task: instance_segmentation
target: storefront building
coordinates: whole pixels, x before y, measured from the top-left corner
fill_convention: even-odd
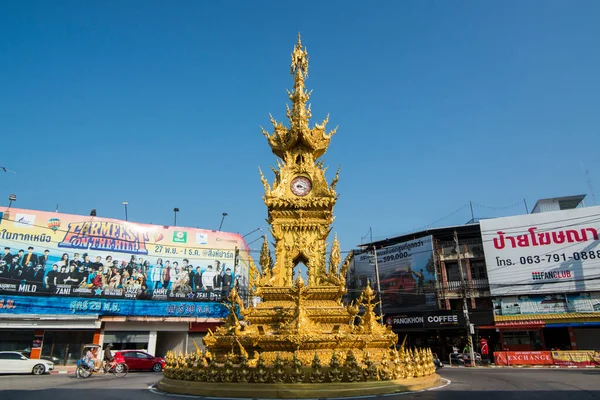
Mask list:
[[[539,200],[532,214],[482,220],[464,225],[426,230],[362,245],[356,262],[349,272],[349,293],[358,293],[368,279],[375,283],[375,263],[373,249],[376,249],[386,322],[402,317],[405,322],[394,324],[394,329],[412,345],[424,343],[437,350],[442,359],[454,348],[464,349],[468,329],[473,332],[473,341],[476,345],[482,337],[488,341],[490,351],[590,350],[600,348],[600,243],[598,239],[600,207],[580,207],[584,195]],[[472,329],[460,323],[455,327],[432,329],[409,323],[416,318],[424,318],[431,311],[462,312],[465,299]],[[421,240],[427,242],[431,238],[432,260],[415,264],[411,253],[399,249]],[[407,276],[415,271],[430,271],[433,266],[434,276],[425,278],[424,290],[419,291]],[[401,300],[406,294],[424,296],[417,305]],[[418,247],[412,251],[428,253],[430,248]],[[388,279],[394,274],[404,279]],[[398,300],[393,298],[394,293],[400,293]]]
[[[486,272],[481,235],[478,222],[465,225],[432,229],[366,244],[361,247],[349,272],[349,292],[358,294],[368,279],[376,285],[375,264],[373,247],[376,251],[385,320],[398,333],[400,342],[404,341],[409,346],[419,347],[424,346],[430,347],[442,360],[447,360],[454,347],[462,349],[467,345],[467,333],[472,331],[474,343],[478,343],[481,336],[485,337],[492,347],[499,339],[494,327],[493,312]],[[466,299],[471,327],[466,324],[462,302]],[[463,275],[459,270],[459,263],[462,267]]]
[[[0,295],[0,301],[11,304],[12,308],[0,310],[0,350],[10,350],[21,351],[33,358],[42,357],[53,360],[59,364],[73,363],[79,358],[82,345],[89,343],[104,345],[111,343],[114,350],[135,349],[144,350],[154,355],[163,356],[169,351],[185,351],[195,349],[194,340],[200,346],[203,335],[210,329],[214,329],[221,324],[228,311],[221,303],[174,302],[143,300],[125,300],[108,302],[107,308],[116,303],[120,308],[119,312],[114,311],[107,315],[99,314],[89,310],[72,311],[74,305],[87,303],[87,307],[104,308],[106,300],[68,299],[25,296],[12,296]],[[22,314],[16,311],[24,309],[35,312],[39,310],[40,314]],[[54,313],[44,313],[51,307]]]
[[[494,310],[495,328],[501,336],[501,351],[553,351],[592,350],[600,348],[600,243],[598,235],[600,228],[597,222],[600,215],[600,207],[578,207],[584,196],[572,196],[564,198],[548,199],[538,202],[532,214],[480,221],[488,275]]]
[[[163,356],[169,351],[186,351],[200,346],[204,334],[222,323],[229,311],[222,303],[234,286],[243,297],[248,291],[249,269],[251,261],[246,243],[240,235],[198,229],[141,224],[92,216],[81,216],[12,208],[0,213],[0,337],[0,349],[21,351],[33,358],[45,357],[59,364],[71,364],[80,357],[82,345],[89,343],[104,345],[111,343],[114,350],[143,349],[156,356]]]

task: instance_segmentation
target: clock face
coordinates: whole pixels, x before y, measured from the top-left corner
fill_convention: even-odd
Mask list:
[[[311,181],[307,177],[299,176],[291,180],[291,190],[295,195],[300,197],[305,196],[311,191],[312,187]]]

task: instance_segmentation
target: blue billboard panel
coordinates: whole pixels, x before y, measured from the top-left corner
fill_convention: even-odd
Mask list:
[[[226,307],[220,303],[214,302],[140,300],[111,299],[103,298],[65,297],[60,298],[54,297],[7,295],[0,294],[0,315],[7,314],[67,315],[129,316],[172,317],[225,318],[229,313]]]

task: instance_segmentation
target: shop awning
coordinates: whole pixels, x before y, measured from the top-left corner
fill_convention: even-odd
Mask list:
[[[543,314],[531,314],[509,315],[495,315],[493,319],[497,322],[510,321],[535,320],[542,320],[546,321],[548,320],[567,319],[571,320],[576,319],[582,319],[589,320],[600,319],[600,312],[591,312],[587,313],[579,312],[574,312],[572,313],[565,313]]]
[[[478,327],[481,328],[514,329],[537,329],[545,327],[558,326],[562,324],[573,324],[577,323],[581,324],[600,323],[600,312],[584,313],[573,313],[538,314],[504,315],[494,315],[495,325],[493,326]]]
[[[583,313],[579,312],[572,313],[539,314],[511,315],[494,315],[495,323],[498,327],[498,323],[513,322],[543,321],[545,324],[565,322],[563,323],[576,322],[600,322],[600,312]]]
[[[32,315],[20,314],[18,315],[2,315],[0,318],[0,328],[13,329],[100,329],[101,323],[96,316],[42,315]]]

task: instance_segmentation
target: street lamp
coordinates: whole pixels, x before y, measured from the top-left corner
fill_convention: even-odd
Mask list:
[[[173,209],[174,213],[174,226],[177,226],[177,212],[181,211],[176,207]]]
[[[263,239],[268,235],[262,235],[264,236],[260,236],[251,242],[246,244],[248,245],[246,246],[249,246],[255,242],[261,239]]]
[[[12,204],[13,201],[16,201],[16,195],[14,194],[10,194],[9,197],[9,203],[8,208],[10,208]]]
[[[221,227],[222,229],[223,222],[225,218],[228,214],[226,213],[222,213],[222,217],[220,225],[218,231],[221,231]]]
[[[251,234],[260,230],[262,233],[262,229],[260,227],[256,229],[244,235],[243,236],[244,239],[245,237],[250,235]]]
[[[128,221],[128,216],[127,209],[128,203],[127,201],[123,201],[122,205],[123,203],[125,210],[125,220]]]

